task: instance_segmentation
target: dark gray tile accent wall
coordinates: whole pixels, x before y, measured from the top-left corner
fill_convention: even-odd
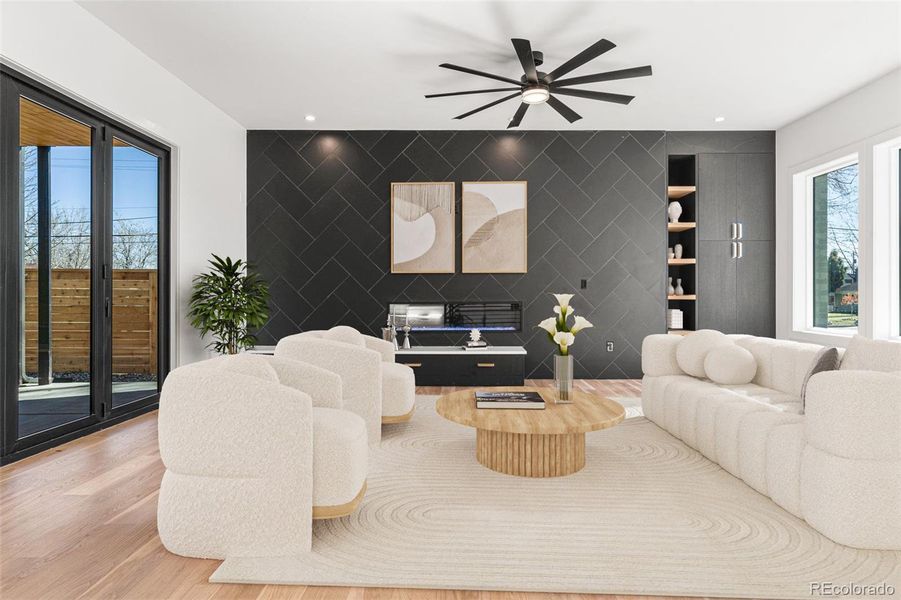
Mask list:
[[[578,377],[617,378],[641,376],[639,346],[646,335],[665,331],[665,186],[666,140],[663,131],[500,132],[496,131],[266,131],[248,131],[248,258],[272,285],[271,319],[259,333],[260,344],[270,344],[294,332],[346,324],[376,335],[385,322],[386,306],[390,301],[517,300],[524,302],[524,331],[519,334],[494,334],[487,337],[492,344],[522,344],[528,349],[527,376],[537,378],[551,377],[552,348],[544,333],[533,327],[552,313],[552,292],[575,292],[574,308],[596,325],[579,336],[573,348]],[[461,181],[528,180],[528,273],[520,274],[393,275],[389,273],[389,183],[399,181],[454,181],[457,185],[457,264],[459,270],[459,226]],[[414,336],[414,344],[458,343],[461,338],[434,334]],[[606,341],[614,341],[614,352],[605,351]],[[584,278],[588,289],[579,289]]]

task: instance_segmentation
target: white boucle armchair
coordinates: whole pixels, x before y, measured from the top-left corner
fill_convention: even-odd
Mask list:
[[[302,361],[333,372],[342,379],[344,407],[362,417],[367,424],[367,432],[371,444],[377,444],[381,438],[381,424],[386,423],[397,423],[407,421],[411,418],[415,407],[415,378],[412,368],[396,363],[393,344],[371,336],[365,335],[350,327],[340,326],[324,331],[309,331],[282,338],[276,346],[275,356]]]
[[[368,449],[365,424],[359,416],[343,409],[341,381],[337,376],[317,367],[285,359],[247,354],[204,361],[175,369],[168,375],[161,393],[159,415],[159,447],[165,469],[158,502],[158,529],[163,545],[174,554],[202,558],[278,556],[310,551],[312,542],[312,519],[343,516],[355,510],[365,491]]]

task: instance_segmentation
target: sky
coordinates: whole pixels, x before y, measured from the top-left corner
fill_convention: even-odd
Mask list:
[[[157,157],[130,146],[115,146],[113,150],[113,203],[114,219],[135,219],[156,233],[157,195]],[[90,178],[90,147],[59,146],[51,149],[51,197],[59,208],[77,209],[85,214],[86,219],[89,215],[91,185]]]

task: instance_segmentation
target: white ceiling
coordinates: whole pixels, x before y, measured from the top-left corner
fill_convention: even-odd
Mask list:
[[[547,105],[531,106],[520,129],[775,129],[901,65],[901,4],[897,2],[395,2],[84,1],[80,4],[247,128],[348,129],[502,129],[519,106],[515,99],[458,122],[451,117],[505,95],[501,93],[425,100],[425,93],[504,87],[500,82],[438,68],[438,63],[449,62],[515,78],[523,73],[508,39],[523,36],[546,55],[544,70],[549,70],[601,38],[612,40],[618,47],[569,75],[573,76],[648,64],[653,66],[654,76],[580,87],[636,95],[629,107],[578,98],[561,98],[585,118],[570,126]],[[305,114],[316,114],[316,123],[304,121]],[[713,123],[716,116],[727,117],[724,123]]]

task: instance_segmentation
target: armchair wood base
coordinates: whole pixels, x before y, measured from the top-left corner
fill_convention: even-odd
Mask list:
[[[365,480],[363,485],[355,498],[345,504],[324,506],[313,506],[312,511],[314,521],[315,520],[331,519],[343,517],[352,514],[360,504],[364,496],[367,489],[367,483]]]
[[[382,416],[381,421],[382,424],[391,424],[402,423],[410,421],[415,410],[415,406],[407,413],[402,415],[394,416]]]

